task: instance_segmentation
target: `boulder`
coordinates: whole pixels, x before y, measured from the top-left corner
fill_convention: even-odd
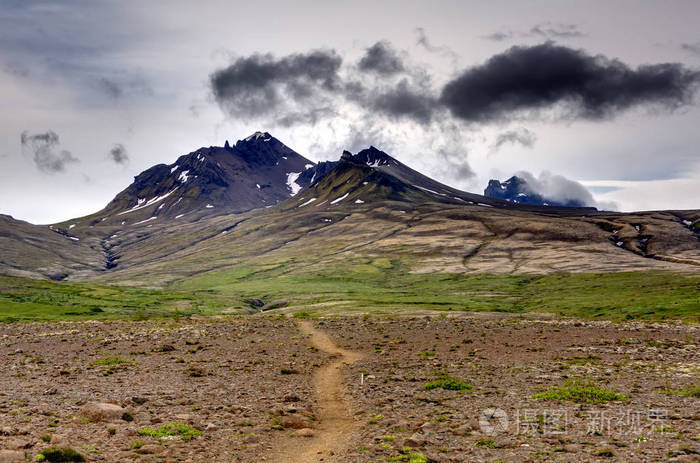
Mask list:
[[[80,410],[80,415],[88,419],[93,422],[117,421],[122,419],[127,410],[118,405],[107,403],[90,403],[83,406]]]
[[[300,437],[313,437],[314,433],[313,429],[307,428],[302,428],[296,432],[296,435]]]

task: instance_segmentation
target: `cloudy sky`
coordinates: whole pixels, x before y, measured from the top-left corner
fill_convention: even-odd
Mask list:
[[[490,178],[505,179],[520,171],[543,191],[587,197],[588,203],[619,210],[700,208],[700,29],[700,3],[695,1],[659,2],[581,2],[353,1],[240,2],[226,1],[6,1],[0,12],[0,212],[35,223],[50,223],[97,211],[141,171],[157,163],[167,163],[202,146],[221,145],[264,129],[313,161],[336,159],[343,149],[358,150],[372,144],[417,169],[455,187],[481,193]]]

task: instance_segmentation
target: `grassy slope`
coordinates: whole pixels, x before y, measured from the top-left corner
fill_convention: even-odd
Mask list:
[[[194,313],[209,314],[219,313],[225,306],[223,301],[215,295],[199,292],[195,295],[176,291],[111,286],[105,285],[46,281],[14,277],[0,276],[0,321],[116,319],[132,318],[136,319],[152,316],[173,316],[177,314],[190,314]]]
[[[329,269],[322,273],[291,275],[284,273],[284,266],[242,270],[236,273],[214,272],[200,275],[180,283],[177,288],[191,291],[206,288],[221,294],[260,298],[265,300],[289,299],[294,306],[337,301],[349,301],[341,309],[380,312],[424,309],[461,311],[538,312],[577,317],[619,320],[640,318],[654,320],[676,318],[700,322],[700,276],[662,272],[636,272],[593,274],[510,275],[496,274],[411,274],[400,268],[396,268],[386,259],[368,260],[367,263],[344,269]]]
[[[124,287],[82,283],[61,283],[0,276],[0,320],[50,320],[127,318],[149,316],[171,316],[175,314],[215,314],[227,309],[244,308],[246,298],[259,298],[268,301],[284,299],[299,312],[320,313],[335,311],[357,311],[377,313],[423,310],[458,311],[538,312],[593,319],[641,319],[652,320],[679,319],[700,323],[700,276],[657,272],[636,272],[601,274],[502,275],[488,274],[412,274],[387,259],[382,258],[312,273],[286,272],[284,263],[253,268],[246,267],[206,273],[182,281],[165,290]]]

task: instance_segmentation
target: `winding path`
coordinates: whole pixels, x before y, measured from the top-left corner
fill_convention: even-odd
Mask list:
[[[277,463],[307,463],[332,461],[332,455],[341,455],[348,447],[353,440],[353,434],[357,431],[359,423],[354,420],[347,402],[345,388],[343,383],[342,368],[344,364],[351,364],[361,359],[363,354],[339,348],[326,333],[315,328],[310,320],[299,321],[299,328],[302,333],[310,336],[309,340],[314,346],[331,355],[332,361],[320,368],[314,373],[313,382],[317,395],[319,411],[318,416],[318,425],[312,438],[297,437],[285,439],[269,456],[269,461]]]

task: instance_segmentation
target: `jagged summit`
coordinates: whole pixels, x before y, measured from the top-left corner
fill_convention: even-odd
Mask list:
[[[251,135],[242,140],[243,142],[260,141],[266,142],[269,141],[274,138],[270,133],[266,132],[256,131]],[[238,141],[241,142],[241,140]]]
[[[344,151],[340,161],[319,163],[301,174],[297,180],[299,184],[305,187],[312,187],[341,164],[350,164],[378,171],[391,177],[393,182],[398,182],[410,188],[421,190],[434,199],[444,202],[452,202],[456,201],[476,204],[478,203],[493,206],[509,207],[509,203],[505,201],[489,199],[482,196],[460,191],[436,181],[412,169],[385,152],[371,146],[353,155],[348,151]]]
[[[399,166],[399,162],[388,154],[372,146],[368,148],[360,151],[353,157],[356,161],[367,165],[371,167],[377,167],[393,165],[394,166]]]
[[[298,154],[267,132],[256,132],[245,139],[237,141],[232,151],[244,158],[247,162],[257,164],[274,165],[278,163],[282,160],[286,160],[291,156],[298,156]]]

